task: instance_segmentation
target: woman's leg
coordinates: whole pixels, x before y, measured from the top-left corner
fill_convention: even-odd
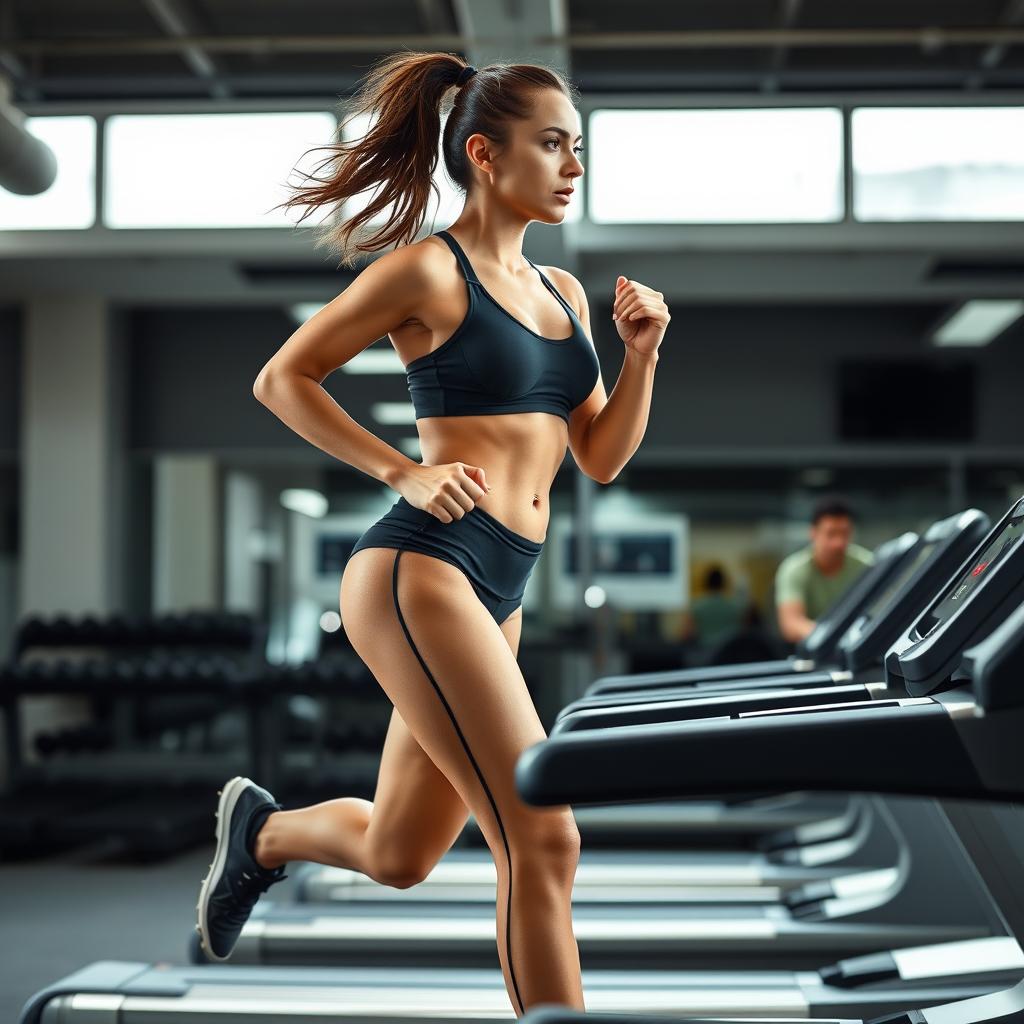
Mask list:
[[[421,748],[395,708],[392,714],[382,753],[374,801],[353,797],[341,797],[303,808],[275,812],[269,816],[257,836],[254,853],[258,864],[269,869],[290,861],[308,861],[355,870],[382,884],[405,889],[421,881],[451,847],[464,827],[469,812],[460,796]]]
[[[382,753],[374,801],[345,796],[298,809],[275,812],[269,816],[258,834],[255,849],[257,863],[269,869],[291,861],[307,861],[355,870],[383,884],[398,888],[407,888],[424,879],[462,833],[469,811],[460,796],[413,737],[397,709],[393,709]],[[523,613],[520,607],[499,626],[514,657],[518,654]]]
[[[507,636],[480,602],[464,574],[456,566],[419,552],[371,548],[356,552],[346,567],[341,590],[342,619],[348,638],[394,704],[411,735],[476,818],[495,861],[497,873],[497,952],[516,1015],[543,1001],[584,1009],[578,951],[571,920],[571,894],[579,852],[579,835],[569,807],[537,809],[522,803],[514,787],[514,768],[520,753],[546,737]],[[384,801],[407,796],[403,765],[394,764],[379,791],[367,831],[376,856],[407,857],[403,870],[415,877],[436,853],[409,834],[401,812],[394,812]],[[518,622],[509,622],[509,632],[518,631]]]

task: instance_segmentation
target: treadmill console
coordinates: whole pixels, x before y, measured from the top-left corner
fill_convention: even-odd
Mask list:
[[[944,687],[958,664],[963,650],[977,635],[983,635],[985,623],[992,615],[1024,597],[1024,498],[1010,509],[961,567],[955,576],[905,634],[890,648],[885,661],[887,683],[891,686],[904,684],[910,696],[925,696]]]
[[[1019,541],[1024,534],[1024,510],[1020,515],[1010,521],[966,571],[959,576],[954,586],[950,587],[939,604],[929,609],[915,627],[920,637],[927,636],[965,605],[984,578],[995,570],[999,563]]]
[[[861,617],[852,624],[837,646],[846,670],[854,673],[875,672],[891,646],[918,617],[953,574],[988,534],[992,524],[984,512],[973,508],[938,521],[928,528],[904,566],[896,575],[889,586],[882,588]]]

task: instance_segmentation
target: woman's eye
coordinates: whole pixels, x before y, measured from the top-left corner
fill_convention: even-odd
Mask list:
[[[545,144],[553,143],[557,146],[559,143],[559,139],[548,139]],[[574,151],[578,153],[582,153],[585,151],[582,145],[575,148]]]

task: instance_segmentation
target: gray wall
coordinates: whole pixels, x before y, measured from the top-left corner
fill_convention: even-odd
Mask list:
[[[0,306],[0,462],[16,458],[19,442],[21,355],[20,337],[22,320],[20,306]]]
[[[22,319],[19,307],[2,306],[0,310],[0,658],[4,657],[11,645],[17,604],[17,584],[18,514],[20,479],[18,461],[20,403],[21,353],[20,336]]]
[[[846,359],[927,359],[934,362],[977,362],[977,446],[1021,445],[1020,385],[1024,375],[1024,325],[1019,324],[994,345],[978,350],[958,349],[936,350],[922,340],[926,329],[935,321],[940,307],[830,306],[813,307],[692,308],[673,315],[659,359],[651,421],[644,445],[721,446],[843,446],[838,437],[837,364]],[[612,370],[615,360],[607,359],[605,368]]]
[[[935,321],[941,306],[693,307],[676,310],[661,349],[649,427],[637,458],[655,456],[659,450],[820,446],[838,448],[835,382],[838,362],[845,358],[917,358],[978,362],[978,446],[1020,447],[1020,395],[1024,372],[1024,324],[1018,324],[997,343],[979,350],[932,350],[922,339],[926,328]],[[131,314],[132,405],[130,443],[136,450],[229,448],[305,453],[310,447],[254,399],[250,388],[260,368],[295,329],[291,320],[275,307],[264,309],[149,309]],[[379,426],[369,416],[370,401],[408,399],[402,376],[354,377],[335,371],[324,385],[357,421],[392,444],[411,429]],[[610,310],[594,306],[592,317],[605,386],[610,393],[621,367],[623,347],[610,321]]]

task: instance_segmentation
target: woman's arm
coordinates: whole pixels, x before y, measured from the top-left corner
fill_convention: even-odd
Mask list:
[[[350,286],[297,329],[259,372],[253,387],[255,397],[298,434],[327,453],[392,487],[404,473],[418,464],[358,424],[331,398],[321,383],[332,372],[409,318],[420,306],[432,286],[426,255],[419,246],[404,246],[377,258],[354,279]]]
[[[638,448],[644,436],[648,421],[659,345],[670,317],[659,293],[635,284],[620,276],[613,311],[627,315],[637,314],[632,321],[623,321],[618,330],[626,345],[623,365],[611,394],[606,399],[600,378],[593,394],[574,410],[570,426],[571,444],[574,458],[586,474],[601,483],[611,483]],[[583,288],[575,277],[564,272],[575,288],[580,309],[579,318],[590,338],[591,334],[588,302]]]
[[[591,420],[587,436],[588,460],[595,479],[607,484],[613,481],[639,447],[647,428],[658,353],[640,354],[627,348],[616,383],[604,406]]]

